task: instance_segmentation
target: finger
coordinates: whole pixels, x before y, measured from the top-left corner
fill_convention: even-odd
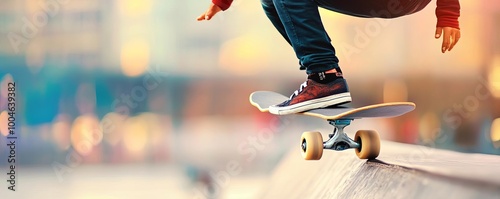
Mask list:
[[[453,47],[457,44],[459,40],[461,35],[460,32],[461,31],[455,31],[454,34],[454,41],[449,50],[450,52],[452,48],[453,50]]]
[[[457,43],[457,39],[456,41],[455,38],[457,35],[455,31],[454,30],[451,34],[452,41],[450,45],[450,48],[448,48],[448,51],[452,51],[451,50],[456,43]]]
[[[208,12],[205,16],[205,20],[209,20],[213,18],[212,17],[215,15],[212,13]]]
[[[451,41],[450,43],[450,37],[451,35],[450,30],[445,29],[443,33],[443,38],[442,49],[441,49],[443,54],[447,49],[449,49]]]
[[[441,27],[437,27],[435,33],[435,38],[437,39],[441,36],[442,30],[442,28]]]
[[[205,20],[206,16],[206,14],[204,13],[200,15],[197,19],[199,21]]]
[[[208,11],[207,12],[205,16],[205,19],[208,20],[212,19],[213,17],[217,12],[216,10],[212,9],[211,9]]]

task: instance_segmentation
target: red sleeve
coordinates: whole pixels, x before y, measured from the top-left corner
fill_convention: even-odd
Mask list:
[[[459,29],[459,24],[458,19],[460,15],[460,5],[458,0],[437,0],[436,17],[437,15],[437,27],[451,27]]]
[[[219,7],[223,10],[227,10],[230,6],[233,0],[212,0],[212,4],[213,3]]]

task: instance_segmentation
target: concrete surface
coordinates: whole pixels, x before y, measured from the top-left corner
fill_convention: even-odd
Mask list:
[[[338,152],[329,150],[324,151],[322,159],[318,161],[306,161],[302,159],[299,146],[291,150],[275,170],[273,175],[267,184],[260,198],[347,198],[495,198],[500,198],[500,156],[477,154],[467,154],[441,150],[420,146],[402,144],[390,142],[382,142],[381,154],[377,160],[369,161],[358,159],[353,150]]]

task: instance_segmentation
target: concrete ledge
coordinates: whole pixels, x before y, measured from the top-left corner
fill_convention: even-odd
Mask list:
[[[306,161],[301,158],[299,146],[292,150],[282,161],[275,170],[272,177],[261,196],[268,199],[283,198],[428,198],[500,198],[500,156],[477,154],[467,154],[441,150],[426,147],[388,142],[383,142],[381,154],[377,160],[371,161],[359,160],[352,149],[342,152],[324,151],[322,159],[318,161]]]

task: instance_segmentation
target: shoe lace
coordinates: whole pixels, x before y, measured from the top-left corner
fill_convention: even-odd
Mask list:
[[[290,97],[289,99],[291,100],[292,98],[296,96],[301,92],[303,91],[303,90],[307,85],[307,81],[305,81],[305,82],[301,84],[298,90],[294,91],[294,92]]]

